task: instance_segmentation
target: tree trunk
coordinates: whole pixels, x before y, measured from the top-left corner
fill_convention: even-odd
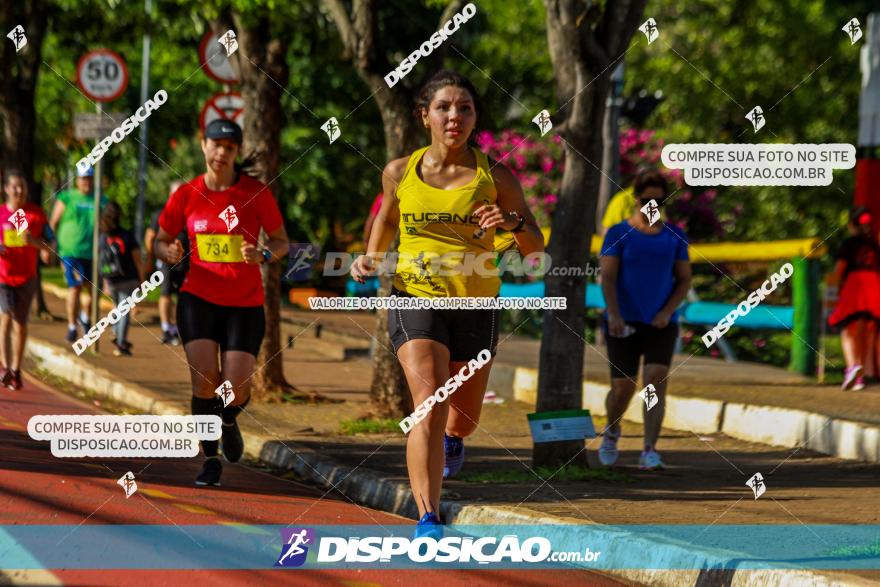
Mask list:
[[[240,81],[239,90],[245,103],[245,120],[243,153],[245,158],[255,158],[251,172],[261,181],[268,185],[276,179],[279,170],[281,139],[284,117],[281,105],[281,95],[287,83],[289,70],[286,60],[287,42],[271,35],[271,15],[264,9],[257,17],[251,14],[245,19],[237,12],[233,13],[234,27],[240,47],[231,61],[239,74]],[[257,360],[257,367],[253,383],[252,394],[255,398],[270,401],[278,401],[283,393],[295,389],[286,380],[284,374],[280,327],[280,286],[281,264],[273,263],[262,268],[265,297],[266,332]],[[216,21],[212,27],[219,35],[226,31]]]
[[[565,167],[557,205],[552,220],[551,238],[547,250],[555,266],[584,267],[589,259],[591,238],[596,228],[596,210],[602,174],[594,162],[601,162],[603,151],[603,121],[613,63],[625,50],[644,10],[644,0],[620,0],[607,4],[603,10],[582,0],[545,0],[548,43],[557,84],[558,111],[553,115],[555,129],[565,141],[566,154]],[[547,275],[545,279],[545,295],[549,297],[566,297],[568,309],[544,312],[538,386],[537,411],[572,410],[582,408],[586,277]],[[587,465],[583,439],[533,444],[533,462],[535,466],[560,466],[568,463]]]
[[[370,415],[377,418],[399,418],[412,412],[413,405],[403,369],[393,352],[388,329],[388,311],[380,308],[377,312],[377,320],[374,336],[375,341],[372,359],[372,378],[370,390]],[[411,113],[412,96],[409,92],[400,93],[390,92],[381,76],[362,72],[361,76],[372,90],[379,89],[375,96],[383,121],[388,161],[411,153],[418,147],[420,140],[419,129]],[[393,278],[382,276],[378,296],[390,296]],[[389,251],[396,251],[399,244],[399,234],[391,244]]]
[[[25,173],[32,202],[36,195],[36,187],[34,179],[35,105],[35,89],[39,67],[42,61],[41,52],[47,21],[47,8],[38,0],[0,3],[0,21],[9,25],[3,36],[16,25],[24,26],[27,43],[17,54],[12,42],[4,38],[0,51],[0,117],[3,123],[2,148],[2,163],[4,168],[14,167]]]
[[[417,148],[423,140],[419,126],[412,115],[415,94],[409,85],[411,78],[388,89],[383,77],[391,68],[385,48],[380,45],[377,25],[378,7],[376,0],[354,0],[350,14],[341,0],[322,0],[335,22],[346,51],[361,78],[371,91],[382,116],[387,154],[389,160],[409,154]],[[387,328],[387,310],[378,310],[374,336],[373,371],[370,395],[370,414],[375,417],[397,418],[408,414],[413,407],[402,368],[393,353]],[[448,48],[448,43],[424,60],[426,71],[439,67]],[[445,7],[439,23],[445,23],[464,3],[460,0],[454,0]],[[391,278],[380,278],[379,295],[389,295],[391,284]],[[399,240],[395,239],[390,250],[396,251]]]

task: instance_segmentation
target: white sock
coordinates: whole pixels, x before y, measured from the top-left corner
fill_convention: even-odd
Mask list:
[[[161,325],[163,332],[170,332],[171,330],[171,324],[167,322],[162,322]]]
[[[87,313],[81,311],[80,314],[80,320],[84,322],[89,322],[89,317]]]

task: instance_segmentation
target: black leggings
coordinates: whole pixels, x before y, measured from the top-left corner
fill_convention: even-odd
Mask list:
[[[636,322],[626,323],[635,329],[635,332],[626,337],[613,337],[608,332],[607,321],[603,319],[605,336],[612,379],[617,378],[626,378],[635,379],[638,375],[640,359],[644,354],[644,365],[655,364],[670,366],[678,333],[678,324],[670,322],[666,327],[661,329],[648,324]]]
[[[265,332],[265,319],[263,306],[245,307],[217,305],[186,292],[181,292],[178,299],[177,310],[177,323],[179,332],[184,345],[190,341],[200,339],[209,339],[219,343],[221,352],[229,350],[244,351],[257,357]]]

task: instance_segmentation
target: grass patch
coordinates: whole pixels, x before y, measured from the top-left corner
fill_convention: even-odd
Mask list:
[[[629,483],[633,481],[630,475],[603,468],[588,468],[577,465],[569,465],[560,470],[552,467],[538,467],[535,471],[541,478],[550,481],[602,481],[622,483]],[[536,478],[530,471],[523,469],[517,470],[506,470],[487,472],[462,473],[456,476],[456,480],[477,483],[508,483],[533,482]]]
[[[392,419],[359,419],[355,420],[342,420],[340,423],[340,432],[345,435],[368,434],[395,433],[400,431],[399,421]]]

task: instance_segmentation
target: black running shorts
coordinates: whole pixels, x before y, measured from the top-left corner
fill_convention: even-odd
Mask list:
[[[219,306],[187,292],[181,292],[178,297],[177,312],[177,325],[183,344],[199,339],[209,339],[219,343],[221,351],[244,351],[257,357],[265,332],[265,319],[263,306],[247,307]]]
[[[678,333],[678,324],[670,322],[665,328],[660,329],[645,323],[633,322],[627,324],[635,329],[635,332],[626,337],[613,337],[608,334],[607,321],[603,320],[608,356],[612,378],[626,378],[635,379],[638,375],[640,359],[644,354],[644,365],[654,364],[670,366]]]
[[[476,358],[480,351],[487,349],[495,356],[498,339],[500,310],[452,310],[418,309],[407,310],[391,309],[388,313],[389,334],[395,353],[408,341],[418,339],[426,339],[439,342],[450,350],[450,361],[465,362]],[[401,297],[414,297],[409,294],[392,289],[392,294]]]

